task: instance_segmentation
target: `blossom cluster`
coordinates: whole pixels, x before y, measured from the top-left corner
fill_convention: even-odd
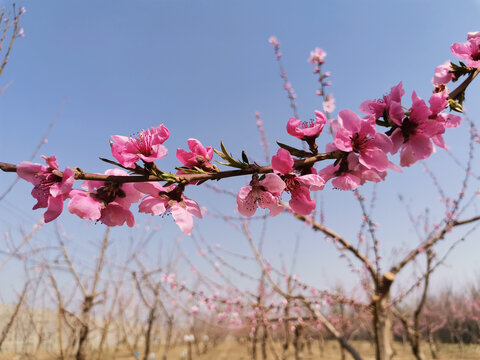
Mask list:
[[[187,188],[213,178],[188,178],[190,174],[222,175],[212,162],[215,151],[226,163],[221,164],[249,170],[238,175],[253,174],[250,183],[239,190],[237,196],[238,211],[244,216],[251,217],[258,208],[268,209],[271,216],[276,216],[286,208],[303,215],[311,214],[316,205],[309,192],[323,189],[330,179],[334,187],[343,190],[353,190],[368,181],[379,182],[385,179],[388,170],[402,171],[391,160],[391,156],[399,152],[399,166],[406,167],[427,158],[435,151],[435,146],[447,149],[443,136],[446,129],[459,127],[461,120],[460,116],[444,111],[449,108],[461,112],[461,101],[451,97],[447,84],[462,75],[471,75],[480,68],[480,32],[468,34],[467,42],[452,44],[452,54],[465,60],[466,64],[455,65],[447,62],[437,67],[432,82],[435,88],[427,103],[413,91],[409,106],[404,100],[405,91],[401,82],[391,88],[390,92],[379,99],[366,100],[359,107],[360,115],[348,109],[340,111],[334,120],[326,118],[333,110],[333,94],[329,104],[324,105],[324,112],[316,110],[314,118],[306,122],[292,116],[285,125],[287,133],[305,143],[310,151],[301,150],[282,144],[271,160],[271,166],[262,167],[250,164],[246,155],[242,153],[242,161],[234,160],[226,151],[222,142],[222,152],[205,146],[197,139],[188,139],[189,150],[177,149],[176,156],[182,166],[177,167],[178,172],[165,177],[165,173],[157,168],[154,162],[167,156],[168,151],[164,144],[171,132],[163,125],[142,131],[133,137],[115,135],[110,142],[112,154],[122,169],[107,169],[105,180],[85,180],[79,189],[74,189],[75,172],[68,167],[60,173],[55,156],[44,157],[47,166],[24,161],[17,166],[17,175],[35,185],[31,195],[38,201],[34,208],[47,208],[43,219],[49,223],[62,213],[64,200],[69,200],[68,211],[84,219],[101,222],[109,226],[124,225],[133,226],[135,222],[131,209],[132,204],[139,203],[138,212],[154,215],[170,214],[183,233],[190,234],[193,228],[193,217],[202,218],[202,212],[198,204],[184,195]],[[319,154],[317,140],[328,121],[334,141],[326,145],[325,153]],[[310,60],[318,73],[327,53],[317,47],[311,54]],[[158,182],[138,182],[128,179],[129,173],[157,177]],[[318,162],[329,159],[334,162],[316,170]],[[288,206],[281,202],[281,196],[289,194]],[[278,41],[273,37],[270,41],[278,51]]]
[[[139,212],[155,215],[171,214],[183,233],[189,235],[193,228],[193,216],[201,218],[202,214],[200,208],[196,202],[183,195],[184,186],[180,185],[172,185],[165,187],[156,182],[131,183],[125,182],[87,180],[83,182],[80,189],[73,189],[74,173],[71,169],[66,168],[61,177],[54,173],[59,168],[54,155],[45,159],[49,167],[29,162],[23,162],[18,165],[17,173],[20,177],[32,183],[34,187],[32,194],[38,201],[34,208],[47,208],[44,218],[45,222],[51,221],[59,216],[63,208],[63,201],[69,198],[68,211],[84,219],[101,222],[109,226],[114,226],[126,224],[131,227],[136,223],[130,208],[132,204],[139,202]],[[163,144],[169,137],[169,130],[163,125],[142,131],[136,137],[112,136],[111,148],[112,154],[122,167],[132,169],[138,167],[137,162],[142,160],[146,168],[151,167],[155,160],[161,159],[167,155],[167,149]],[[204,148],[198,140],[189,139],[190,152],[181,149],[177,150],[177,158],[185,167],[192,168],[196,166],[207,168],[213,155],[213,148]],[[117,169],[106,170],[105,175],[114,176],[130,176],[125,170]]]

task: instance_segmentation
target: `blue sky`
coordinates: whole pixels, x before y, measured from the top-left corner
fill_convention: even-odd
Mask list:
[[[0,97],[4,135],[0,144],[1,161],[18,163],[29,157],[65,97],[66,102],[60,117],[41,152],[46,155],[56,154],[61,166],[79,167],[88,172],[104,172],[107,168],[97,157],[111,157],[108,142],[110,135],[129,135],[162,123],[170,129],[171,137],[166,144],[171,155],[157,164],[163,169],[172,170],[176,165],[175,148],[186,147],[187,138],[196,137],[206,145],[218,147],[221,139],[232,153],[240,155],[241,150],[261,162],[263,157],[255,124],[254,111],[260,111],[272,147],[276,140],[299,146],[284,130],[291,113],[268,39],[273,34],[280,40],[284,64],[297,95],[300,117],[306,121],[321,107],[321,101],[315,94],[317,83],[307,59],[311,50],[318,46],[328,53],[325,69],[332,73],[332,91],[337,100],[337,110],[349,108],[356,111],[363,100],[380,97],[403,80],[407,107],[412,89],[425,99],[430,95],[433,69],[451,57],[449,46],[455,42],[463,42],[468,31],[478,31],[479,1],[463,1],[458,13],[451,10],[451,1],[343,1],[103,1],[99,2],[23,1],[27,11],[22,20],[26,35],[16,43],[0,84],[14,83]],[[437,220],[442,214],[437,192],[419,164],[399,174],[392,173],[377,187],[378,197],[375,213],[387,260],[391,256],[391,248],[406,249],[416,242],[403,206],[396,199],[402,193],[416,214],[428,206]],[[354,282],[333,246],[285,215],[269,220],[265,252],[277,263],[290,256],[296,238],[301,239],[297,273],[310,282],[322,286]],[[351,194],[333,190],[329,184],[318,198],[323,198],[327,223],[347,237],[354,238],[360,223],[359,209]],[[30,195],[31,184],[21,183],[0,203],[0,229],[14,233],[21,228],[29,229],[42,213],[30,211],[34,203]],[[181,235],[170,217],[154,218],[139,216],[137,229],[115,229],[116,245],[120,250],[130,236],[137,236],[147,220],[162,227],[155,236],[157,241],[168,244],[181,237],[187,250],[194,254],[195,247],[190,239]],[[471,278],[478,270],[479,242],[472,238],[448,259],[452,267],[439,271],[444,282],[453,282],[456,277]],[[87,241],[100,240],[104,226],[88,224],[65,212],[58,221],[74,239],[71,246],[87,259],[93,257]],[[249,254],[245,239],[220,220],[206,219],[195,223],[208,241]],[[453,195],[460,189],[461,172],[443,151],[439,150],[428,163],[436,172],[444,187]],[[188,195],[210,210],[234,216],[234,200],[202,189],[192,189]],[[460,159],[465,159],[466,126],[447,134],[447,142]],[[465,106],[473,120],[480,114],[480,86],[475,82],[468,91]],[[49,224],[32,240],[42,244],[50,243],[55,224]],[[218,185],[236,192],[248,179],[225,180]],[[14,180],[13,174],[0,174],[0,192]],[[14,273],[21,270],[13,263],[1,271]],[[13,289],[14,285],[3,278],[2,289]],[[363,190],[369,198],[372,187]],[[2,296],[8,297],[8,291],[2,290]],[[321,147],[329,140],[324,136]]]

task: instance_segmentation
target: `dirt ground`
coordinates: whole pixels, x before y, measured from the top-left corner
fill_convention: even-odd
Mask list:
[[[252,357],[246,345],[239,344],[236,342],[224,342],[203,354],[197,355],[194,349],[192,355],[192,360],[251,360]],[[462,349],[459,345],[450,344],[439,344],[439,360],[480,360],[480,345],[464,345]],[[332,341],[326,343],[322,355],[320,351],[318,344],[312,345],[310,353],[306,347],[303,352],[303,360],[340,360],[341,356],[339,347],[337,343]],[[0,360],[56,360],[60,359],[52,354],[48,355],[45,354],[34,357],[30,355],[14,354],[0,353]],[[353,342],[356,349],[358,349],[364,360],[374,360],[374,353],[372,345],[366,342]],[[414,359],[408,346],[396,342],[395,347],[397,354],[393,360],[409,360]],[[170,351],[168,360],[188,360],[186,348],[184,345],[179,345]],[[126,353],[114,355],[106,353],[102,355],[101,360],[135,360],[134,355]],[[426,360],[432,359],[429,349],[425,346],[423,350],[425,355]],[[281,352],[281,348],[280,344],[275,344],[275,350],[280,359]],[[268,348],[268,359],[276,360],[276,357],[272,353],[270,348]],[[160,360],[163,353],[161,349],[155,355],[153,359]],[[293,348],[288,353],[287,360],[294,360]],[[262,358],[260,345],[257,349],[257,359],[261,360]],[[88,357],[96,360],[98,354],[92,354]],[[345,359],[353,359],[348,354]],[[64,359],[66,360],[75,359],[72,357]],[[139,359],[143,359],[142,354]]]

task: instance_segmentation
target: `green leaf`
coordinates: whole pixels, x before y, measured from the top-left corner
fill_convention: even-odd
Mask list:
[[[277,144],[282,148],[288,151],[292,155],[300,158],[304,158],[313,156],[315,155],[310,152],[308,152],[301,150],[295,148],[282,143],[277,141]]]
[[[242,151],[242,159],[244,163],[249,164],[249,161],[247,156],[245,152],[246,151]]]
[[[461,104],[456,101],[452,99],[449,99],[449,106],[451,110],[459,112],[463,112],[463,108]]]
[[[174,168],[185,173],[190,174],[196,174],[207,173],[204,170],[197,167],[192,168],[194,169],[189,168],[179,167]]]
[[[167,181],[170,185],[170,183],[174,184],[174,183],[178,182],[178,178],[174,175],[175,174],[162,172],[157,175],[156,176],[162,181]]]
[[[228,166],[231,164],[223,162],[217,160],[216,162],[221,165]]]
[[[227,166],[243,169],[249,166],[248,159],[244,153],[243,151],[242,153],[242,157],[244,160],[244,162],[234,159],[231,154],[229,154],[225,147],[222,140],[221,142],[221,152],[215,149],[214,150],[222,159],[226,161],[227,162],[222,162],[218,161],[216,162],[222,165]]]

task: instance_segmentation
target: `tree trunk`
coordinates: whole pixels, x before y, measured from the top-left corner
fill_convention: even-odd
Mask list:
[[[309,356],[312,356],[313,355],[312,348],[312,343],[313,339],[311,338],[309,338],[306,343],[307,349]]]
[[[430,331],[429,330],[428,337],[428,341],[430,349],[431,354],[433,359],[438,359],[438,350],[435,341],[433,333]]]
[[[340,312],[342,328],[342,335],[345,336],[346,331],[345,326],[346,328],[345,319],[344,308],[344,304],[342,303],[339,304],[340,308]],[[340,350],[341,360],[345,360],[346,359],[346,355],[344,347],[340,347]]]
[[[323,336],[321,335],[323,334],[319,334],[318,343],[320,356],[322,356],[323,358],[324,353],[325,341]]]
[[[150,354],[151,342],[151,336],[153,327],[156,317],[156,307],[152,307],[150,310],[148,320],[147,326],[147,330],[145,334],[145,347],[143,360],[148,360],[149,352]]]
[[[295,360],[301,360],[303,359],[303,355],[302,351],[303,349],[302,338],[303,326],[299,323],[295,328],[294,346],[295,352]]]
[[[188,343],[188,360],[192,360],[192,343],[190,340]]]
[[[168,359],[168,355],[171,345],[173,330],[173,318],[168,318],[167,323],[167,333],[165,343],[164,353],[162,358],[163,360],[167,360]]]
[[[89,313],[93,305],[94,296],[86,296],[83,303],[82,312],[82,324],[79,331],[78,348],[76,355],[76,360],[86,360],[87,358],[86,354],[87,348],[87,340],[89,332]]]
[[[251,351],[252,360],[256,360],[257,358],[257,337],[258,327],[255,327],[255,329],[252,335],[252,353]]]
[[[392,334],[392,327],[391,314],[388,308],[388,293],[374,300],[374,310],[373,325],[375,333],[376,356],[376,360],[391,360],[394,354],[392,346],[393,339]]]
[[[263,360],[267,360],[267,344],[268,334],[265,324],[263,327],[262,343],[261,344],[262,358]]]

